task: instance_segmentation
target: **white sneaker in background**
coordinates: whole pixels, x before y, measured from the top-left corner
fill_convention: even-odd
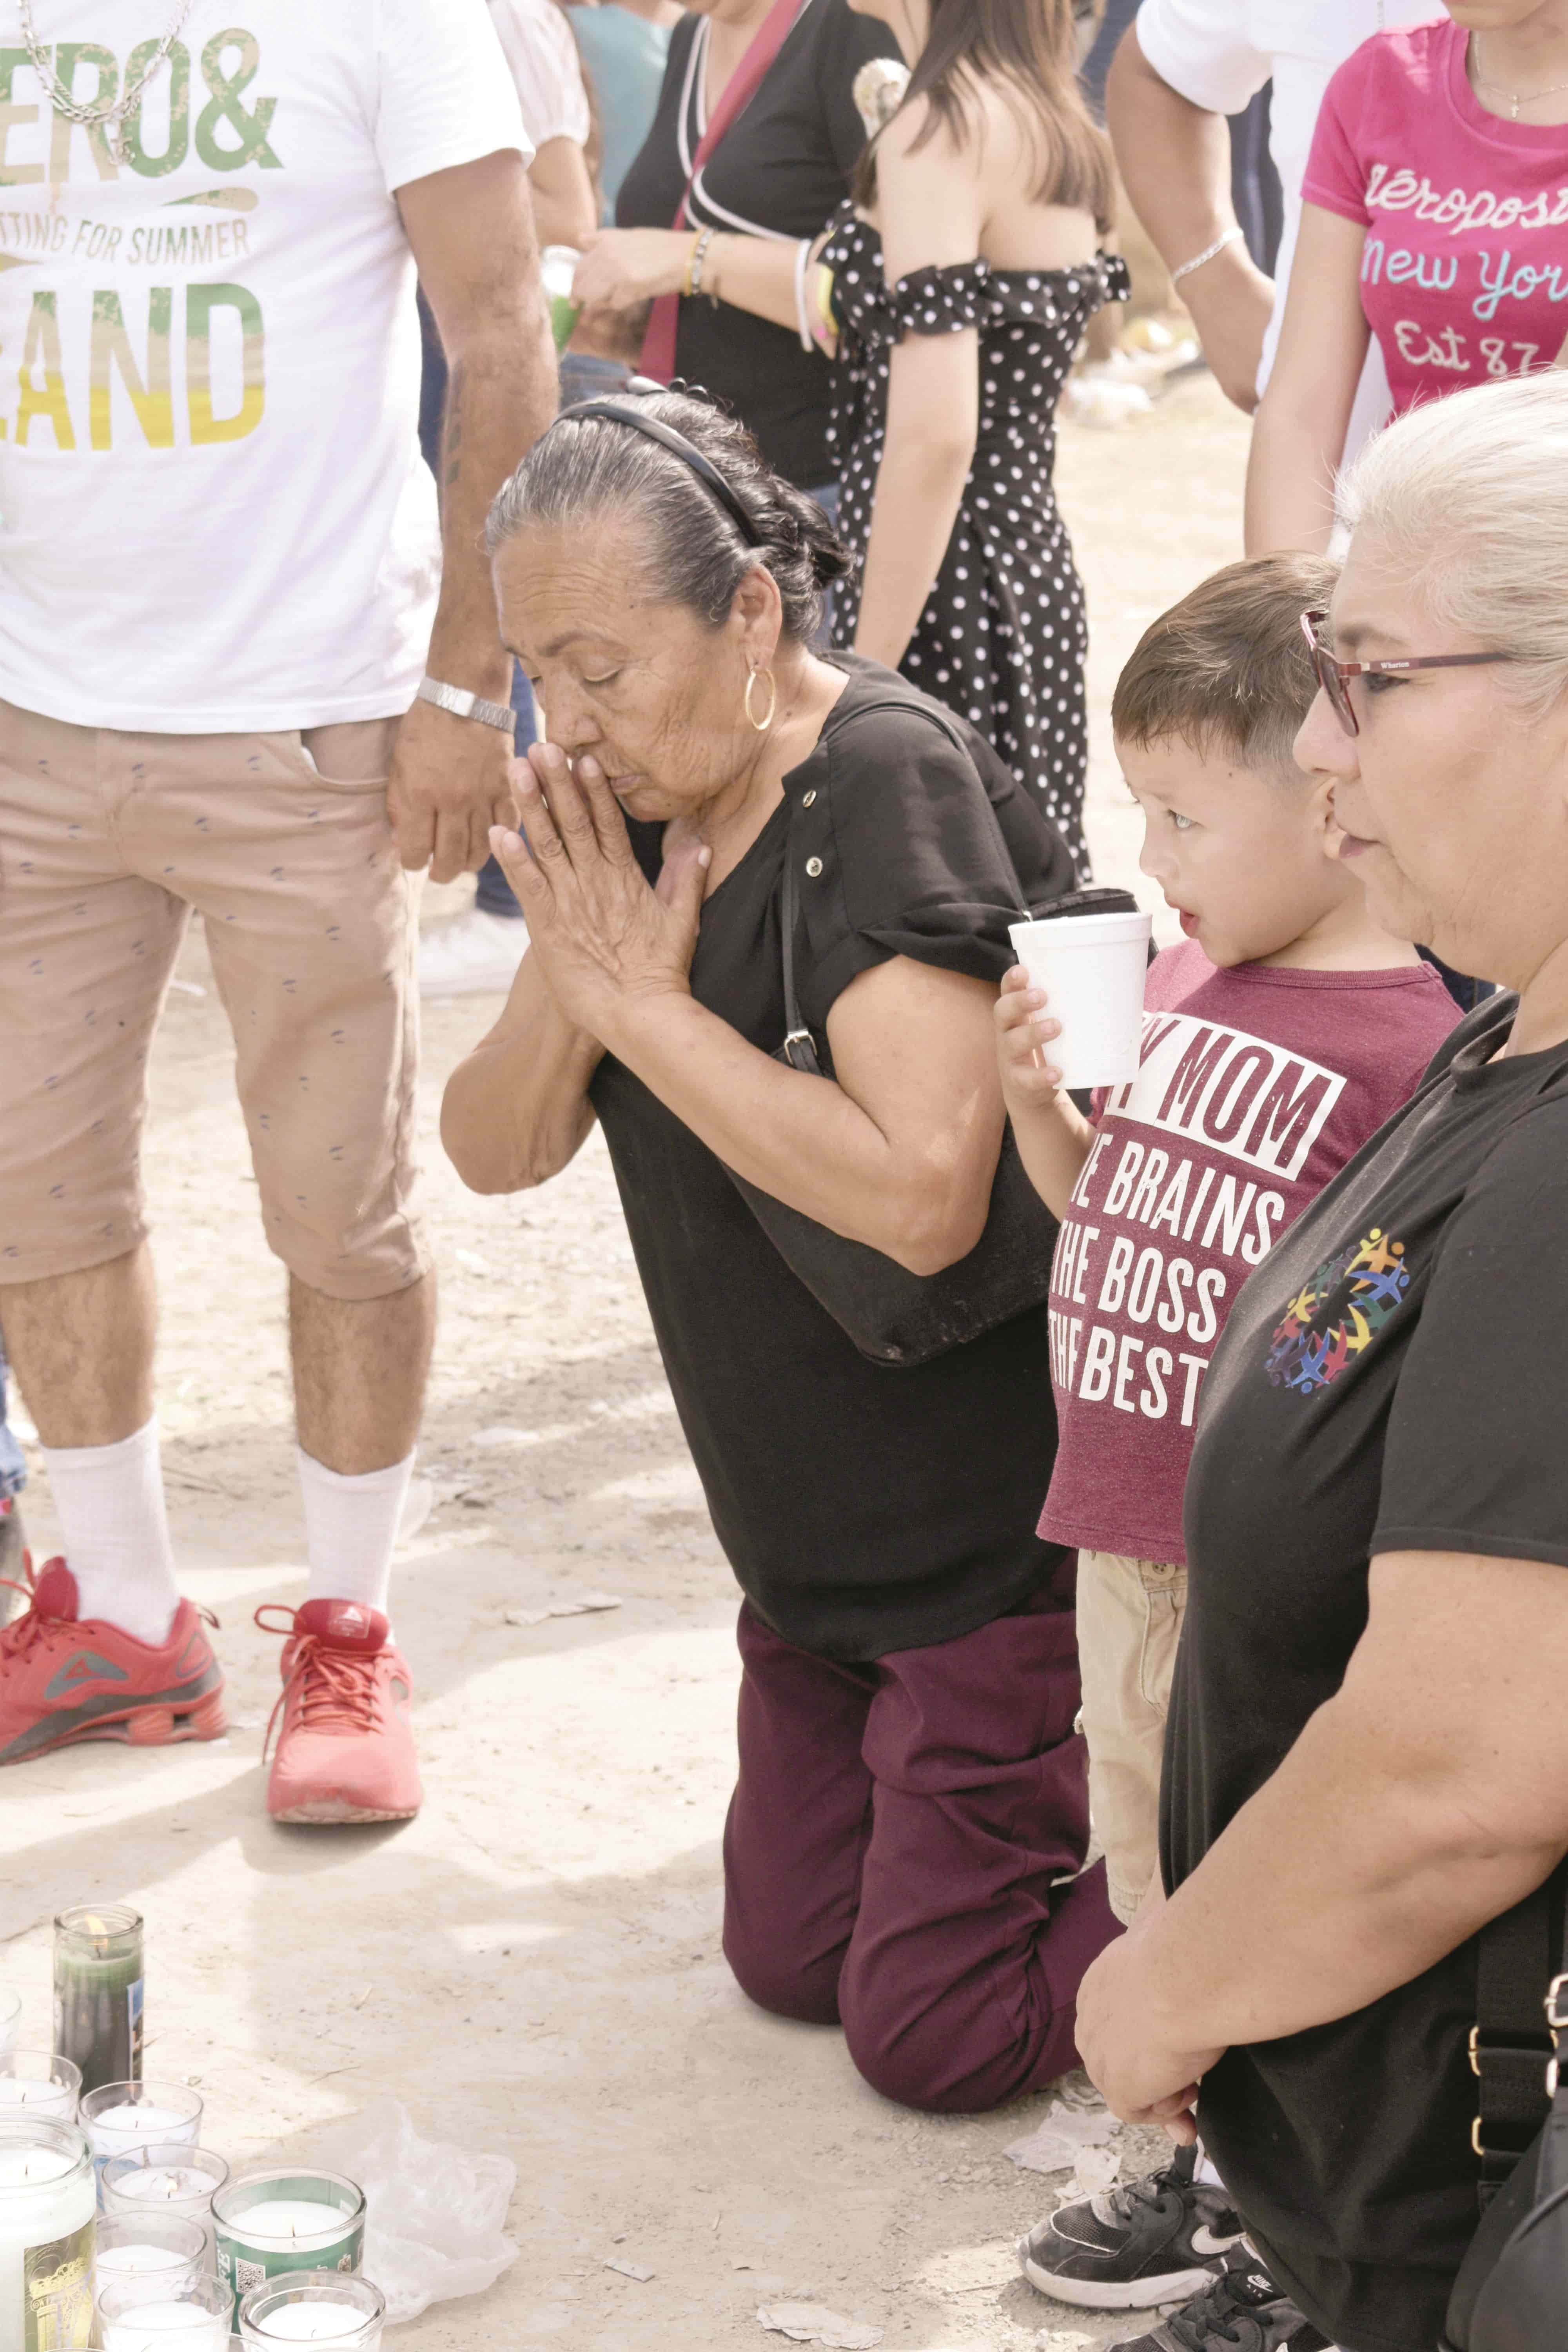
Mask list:
[[[528,944],[527,927],[521,917],[510,919],[491,915],[475,907],[450,922],[422,935],[418,955],[419,994],[428,1000],[509,991]]]

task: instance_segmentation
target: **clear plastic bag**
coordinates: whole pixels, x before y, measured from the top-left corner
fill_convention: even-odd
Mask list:
[[[517,2258],[520,2249],[503,2229],[517,2180],[516,2166],[504,2157],[422,2138],[402,2103],[385,2096],[352,2116],[310,2135],[309,2158],[359,2183],[368,2200],[363,2272],[384,2292],[389,2322],[410,2321],[434,2302],[482,2293]]]

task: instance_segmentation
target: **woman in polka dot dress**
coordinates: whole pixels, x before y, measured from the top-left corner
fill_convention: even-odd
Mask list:
[[[1086,878],[1082,818],[1087,740],[1083,667],[1088,639],[1082,590],[1052,489],[1056,404],[1088,320],[1106,300],[1126,299],[1125,264],[1094,248],[1110,228],[1110,152],[1076,92],[1071,0],[853,0],[889,23],[913,60],[907,94],[866,156],[855,198],[836,215],[821,255],[824,327],[837,341],[832,445],[842,489],[838,528],[864,562],[837,594],[837,640],[889,665],[977,725],[1065,835]]]

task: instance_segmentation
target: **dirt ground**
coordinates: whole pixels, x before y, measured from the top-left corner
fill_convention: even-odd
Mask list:
[[[400,1830],[278,1831],[264,1817],[262,1740],[277,1685],[277,1642],[251,1626],[255,1604],[304,1595],[278,1267],[264,1249],[230,1078],[231,1051],[199,936],[191,939],[155,1056],[149,1171],[165,1304],[160,1382],[175,1532],[186,1589],[218,1612],[234,1721],[226,1740],[161,1752],[82,1748],[5,1776],[0,1977],[25,1993],[24,2043],[48,2035],[49,1915],[70,1901],[131,1899],[148,1917],[147,2074],[201,2084],[208,2142],[237,2165],[390,2091],[430,2136],[506,2152],[520,2169],[510,2223],[521,2257],[485,2297],[439,2305],[399,2334],[411,2351],[540,2345],[592,2352],[694,2352],[767,2345],[755,2308],[793,2290],[885,2330],[886,2352],[1086,2346],[1128,2331],[1042,2302],[1016,2276],[1010,2243],[1062,2186],[1017,2170],[1000,2152],[1045,2115],[1044,2095],[989,2118],[921,2119],[886,2104],[858,2081],[836,2034],[764,2018],[734,1990],[719,1951],[720,1832],[732,1769],[734,1599],[667,1394],[600,1142],[544,1192],[507,1201],[468,1196],[440,1155],[435,1123],[443,1078],[496,1008],[476,1000],[427,1013],[423,1105],[428,1213],[444,1283],[443,1334],[421,1465],[434,1507],[400,1555],[395,1620],[415,1670],[427,1805]],[[1137,839],[1104,719],[1117,667],[1145,623],[1197,577],[1237,552],[1245,425],[1203,376],[1178,383],[1150,416],[1117,432],[1067,431],[1060,479],[1090,598],[1095,732],[1091,829],[1102,879],[1131,879]],[[592,1591],[616,1597],[616,1609],[518,1627],[507,1616]],[[36,1544],[54,1548],[47,1492],[36,1484],[27,1503]]]

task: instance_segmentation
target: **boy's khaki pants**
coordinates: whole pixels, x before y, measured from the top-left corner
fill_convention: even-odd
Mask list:
[[[1186,1568],[1086,1549],[1079,1554],[1077,1622],[1082,1687],[1081,1722],[1088,1740],[1090,1814],[1093,1830],[1106,1854],[1109,1900],[1118,1918],[1130,1925],[1154,1880],[1158,1857],[1158,1805],[1165,1728],[1177,1645],[1186,1602]]]

